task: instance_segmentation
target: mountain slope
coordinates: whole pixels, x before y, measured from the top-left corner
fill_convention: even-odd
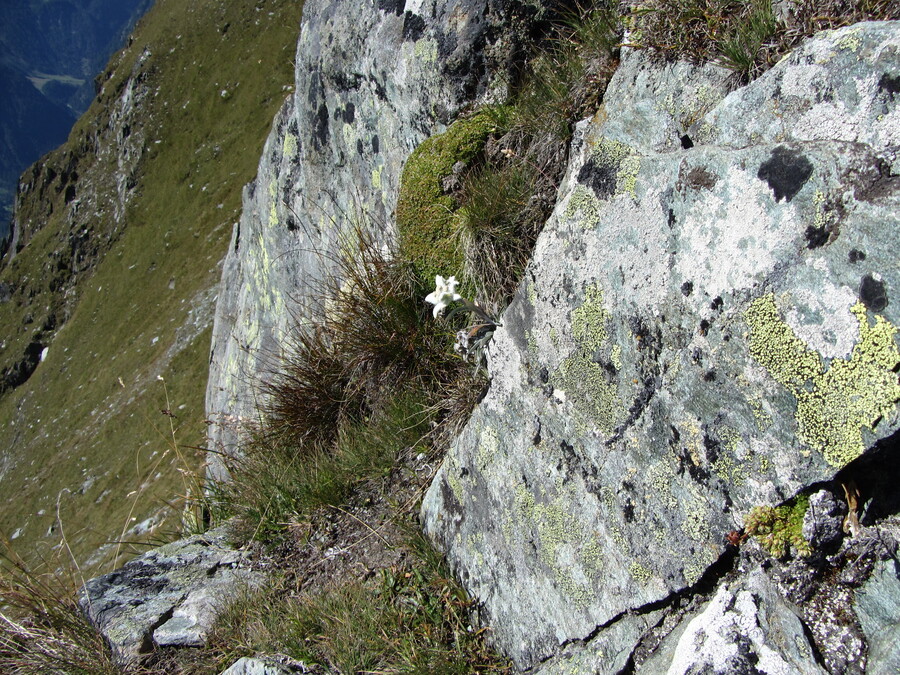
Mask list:
[[[138,18],[146,12],[153,0],[32,0],[28,2],[0,4],[0,90],[3,94],[0,104],[0,238],[7,234],[19,174],[42,155],[62,143],[75,120],[87,109],[95,95],[94,78],[114,51],[119,49]]]
[[[0,528],[30,560],[59,544],[63,532],[76,557],[96,565],[115,553],[113,545],[94,555],[99,545],[120,538],[132,526],[155,516],[158,530],[177,525],[177,515],[163,503],[185,489],[178,470],[199,468],[198,452],[187,457],[171,443],[199,445],[204,435],[203,404],[214,288],[245,183],[252,179],[264,137],[292,79],[292,63],[302,3],[285,0],[184,3],[160,0],[139,24],[129,47],[115,57],[102,77],[99,97],[73,130],[67,143],[29,171],[19,198],[14,246],[1,273],[0,366],[6,376],[6,391],[0,399],[0,505]],[[43,363],[37,358],[45,346],[49,349]]]

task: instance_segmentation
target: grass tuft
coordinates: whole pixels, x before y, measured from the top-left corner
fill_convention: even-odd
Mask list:
[[[838,28],[867,20],[894,20],[900,18],[900,4],[895,0],[801,0],[784,4],[777,16],[772,0],[754,0],[747,2],[732,0],[645,0],[634,9],[627,19],[632,28],[631,38],[635,46],[650,48],[667,57],[700,62],[715,62],[738,72],[745,82],[759,76],[805,39],[822,30]]]
[[[26,675],[61,673],[76,675],[112,675],[121,671],[114,666],[111,652],[102,637],[83,615],[75,599],[79,576],[73,573],[66,577],[59,575],[40,575],[30,570],[22,560],[10,553],[0,566],[0,672],[12,675]]]
[[[440,556],[420,534],[414,534],[406,545],[407,560],[405,564],[383,569],[379,576],[364,582],[350,582],[316,594],[294,592],[289,578],[259,594],[249,594],[236,602],[222,618],[212,639],[213,648],[229,655],[229,660],[244,654],[277,651],[310,664],[321,664],[332,672],[351,673],[367,672],[452,674],[510,672],[509,664],[488,649],[485,631],[473,630],[468,615],[473,602],[452,577]]]
[[[243,448],[242,456],[228,460],[231,481],[215,485],[212,501],[219,520],[238,515],[246,533],[264,541],[279,541],[290,523],[317,509],[342,504],[361,484],[387,476],[402,456],[413,451],[430,429],[431,415],[426,411],[421,394],[411,392],[394,400],[380,412],[358,421],[346,420],[336,428],[335,438],[329,442],[306,440],[299,444],[285,438],[261,433]]]

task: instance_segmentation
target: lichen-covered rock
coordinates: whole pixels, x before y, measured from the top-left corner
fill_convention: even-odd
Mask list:
[[[286,658],[268,657],[242,657],[219,675],[282,675],[314,673],[325,672],[320,668],[311,668],[303,664]]]
[[[900,25],[870,22],[815,37],[753,84],[725,96],[727,85],[711,70],[709,90],[724,100],[697,102],[700,74],[688,90],[645,74],[662,85],[631,88],[630,78],[614,78],[605,99],[632,98],[629,106],[601,112],[580,126],[557,207],[539,240],[526,277],[490,347],[491,389],[454,445],[424,500],[422,520],[468,588],[483,605],[497,643],[523,669],[579,646],[589,660],[594,641],[626,619],[691,593],[727,552],[726,535],[738,530],[754,505],[776,505],[810,485],[831,480],[837,471],[898,430],[900,305],[893,300],[900,283],[896,252],[900,246],[900,166],[895,166],[900,117],[887,81],[900,71]],[[669,141],[657,135],[660,111],[709,110],[687,130],[671,113]]]
[[[259,585],[264,578],[248,566],[248,552],[234,549],[230,544],[227,530],[223,527],[160,547],[134,559],[112,573],[89,580],[82,589],[79,602],[84,613],[109,642],[117,662],[123,665],[134,665],[156,646],[203,646],[207,634],[225,603],[242,589]]]
[[[211,422],[210,447],[231,452],[237,441],[236,428],[256,418],[259,399],[253,385],[278,363],[289,327],[311,312],[311,299],[338,250],[351,244],[356,227],[373,234],[378,241],[394,238],[393,219],[403,162],[422,141],[448,124],[464,106],[478,100],[503,99],[507,73],[531,27],[543,11],[541,0],[429,0],[405,3],[395,0],[360,3],[307,0],[297,53],[296,89],[279,114],[260,161],[258,177],[245,191],[243,212],[225,262],[214,330],[206,408]],[[217,455],[211,456],[213,475],[222,471]]]

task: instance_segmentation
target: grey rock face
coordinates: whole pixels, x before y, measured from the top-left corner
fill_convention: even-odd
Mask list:
[[[259,400],[253,384],[278,364],[288,327],[315,313],[310,300],[342,244],[352,243],[356,227],[374,234],[376,240],[390,240],[402,164],[423,139],[443,128],[466,103],[503,95],[506,70],[517,52],[520,36],[540,10],[540,2],[504,2],[497,0],[345,3],[334,0],[307,1],[297,54],[296,90],[278,116],[259,165],[258,178],[245,190],[243,213],[225,263],[214,331],[206,413],[216,424],[210,428],[210,447],[232,451],[242,422],[254,421]]]
[[[730,674],[735,673],[762,673],[768,675],[811,674],[826,673],[813,659],[813,648],[807,640],[802,623],[763,572],[758,567],[739,583],[723,585],[698,615],[690,618],[660,646],[653,657],[643,664],[641,672],[648,674],[684,675],[688,673]]]
[[[856,595],[855,610],[869,642],[868,665],[866,672],[872,675],[877,675],[900,672],[900,592],[900,568],[895,560],[888,559],[877,564],[871,578]]]
[[[582,659],[592,659],[591,643],[628,617],[655,609],[690,591],[726,552],[724,539],[756,504],[777,504],[805,487],[824,481],[898,427],[897,310],[900,180],[894,168],[900,117],[892,94],[880,82],[900,69],[900,26],[869,23],[817,36],[753,84],[725,96],[718,104],[695,101],[705,77],[712,96],[724,96],[728,86],[719,73],[694,71],[691,88],[647,73],[641,76],[663,86],[633,86],[634,77],[614,79],[601,112],[580,127],[556,209],[539,239],[531,266],[490,347],[491,388],[449,454],[422,504],[424,526],[484,608],[498,645],[524,670],[581,645]],[[679,142],[685,122],[670,112],[665,139],[658,132],[664,111],[710,110],[687,130],[694,147]],[[625,63],[625,72],[644,73],[647,65]],[[722,594],[716,616],[731,613]],[[608,112],[627,96],[631,103]]]
[[[133,665],[155,646],[203,646],[206,636],[223,605],[242,588],[262,583],[262,576],[247,567],[248,553],[235,550],[228,544],[228,535],[223,527],[202,535],[196,535],[153,550],[133,560],[114,572],[88,581],[81,591],[80,604],[86,615],[110,643],[117,661],[124,665]]]

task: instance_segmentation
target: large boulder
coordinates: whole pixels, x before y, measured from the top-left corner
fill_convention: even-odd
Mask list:
[[[729,543],[753,506],[778,504],[803,489],[824,482],[898,429],[900,351],[897,344],[900,232],[898,75],[900,71],[900,24],[864,23],[813,37],[757,81],[729,94],[722,74],[683,67],[688,87],[639,52],[630,54],[606,93],[607,105],[578,129],[569,172],[522,284],[490,346],[491,388],[454,444],[423,502],[424,526],[483,608],[497,644],[521,669],[590,662],[594,672],[618,672],[624,652],[641,640],[643,618],[703,589],[715,589],[728,566]],[[722,590],[707,613],[709,622],[734,622],[763,608],[728,609]],[[790,672],[817,671],[812,662]],[[615,650],[603,647],[615,633]],[[729,586],[729,598],[745,597]]]

